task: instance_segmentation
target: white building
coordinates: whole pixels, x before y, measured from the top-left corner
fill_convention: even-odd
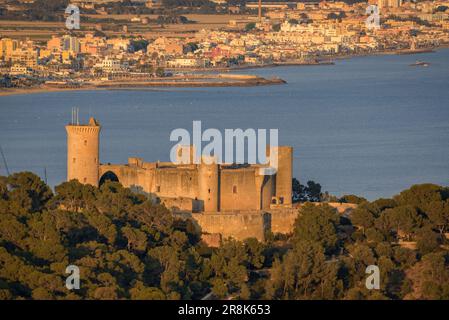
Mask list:
[[[12,75],[28,75],[32,74],[32,70],[29,68],[23,65],[19,64],[15,64],[11,66],[10,73]]]
[[[196,58],[177,58],[166,62],[168,67],[171,67],[177,68],[190,67],[204,67],[205,63],[204,59]]]
[[[109,57],[107,57],[102,61],[101,66],[101,68],[104,73],[113,73],[120,72],[122,71],[122,67],[120,61],[116,59],[113,59]]]

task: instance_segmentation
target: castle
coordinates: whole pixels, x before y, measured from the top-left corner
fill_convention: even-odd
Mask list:
[[[288,233],[291,229],[298,212],[292,208],[292,173],[293,147],[283,146],[272,148],[272,152],[277,152],[277,172],[269,176],[264,169],[270,168],[270,163],[265,165],[257,164],[253,165],[219,164],[202,159],[198,164],[177,164],[170,162],[145,162],[139,158],[129,158],[128,164],[101,164],[99,160],[99,139],[101,126],[94,118],[90,118],[88,124],[82,125],[72,123],[66,126],[67,138],[67,180],[76,179],[82,183],[98,186],[107,180],[119,181],[122,185],[139,191],[161,201],[176,214],[194,221],[203,234],[205,239],[213,239],[213,235],[221,237],[233,237],[240,240],[251,236],[263,241],[266,231]],[[177,157],[181,158],[186,151],[193,151],[193,146],[183,146],[178,148]]]

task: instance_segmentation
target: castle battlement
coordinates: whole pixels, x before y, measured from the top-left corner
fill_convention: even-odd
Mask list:
[[[66,129],[68,132],[69,130],[71,134],[97,134],[100,132],[101,128],[100,126],[92,127],[93,126],[79,125],[70,125],[70,124],[66,126]]]

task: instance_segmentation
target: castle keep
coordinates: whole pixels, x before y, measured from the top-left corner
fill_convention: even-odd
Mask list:
[[[94,118],[90,118],[88,125],[77,125],[71,124],[66,126],[67,136],[67,180],[77,179],[79,182],[96,186],[98,186],[99,180],[99,136],[101,127],[95,120]]]
[[[169,208],[182,217],[194,220],[204,234],[212,234],[240,239],[254,237],[263,240],[266,231],[281,232],[288,232],[297,214],[297,210],[292,209],[292,174],[293,148],[286,146],[273,147],[271,152],[276,152],[278,160],[276,173],[272,175],[265,174],[271,163],[260,165],[217,164],[202,158],[199,164],[177,164],[170,162],[146,162],[139,158],[129,158],[128,164],[99,164],[99,134],[102,126],[91,117],[87,125],[72,124],[66,125],[67,137],[67,180],[76,179],[82,183],[98,186],[107,180],[119,181],[122,185],[159,199]],[[193,150],[192,146],[178,147],[177,155],[180,159],[184,152]],[[282,222],[283,217],[288,217],[287,225]]]

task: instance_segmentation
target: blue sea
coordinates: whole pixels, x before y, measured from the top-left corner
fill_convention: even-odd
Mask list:
[[[72,107],[79,107],[81,122],[94,115],[102,125],[100,158],[103,163],[126,163],[129,156],[138,156],[148,161],[169,160],[169,152],[174,143],[169,140],[170,132],[177,127],[192,131],[192,121],[201,119],[203,129],[214,128],[222,130],[229,128],[279,129],[279,144],[294,146],[294,175],[304,183],[308,180],[319,182],[325,190],[335,195],[356,194],[372,200],[381,197],[390,197],[414,184],[423,183],[449,184],[449,49],[442,49],[437,52],[417,55],[357,57],[338,61],[332,66],[310,66],[280,67],[240,71],[267,77],[279,77],[287,81],[286,85],[222,88],[184,88],[131,91],[125,90],[54,92],[0,97],[0,144],[5,154],[10,172],[32,171],[44,178],[45,170],[49,185],[54,186],[64,181],[66,174],[66,136],[64,125],[70,121]],[[409,65],[418,59],[431,63],[430,67],[413,67]],[[0,175],[7,174],[0,158]]]

